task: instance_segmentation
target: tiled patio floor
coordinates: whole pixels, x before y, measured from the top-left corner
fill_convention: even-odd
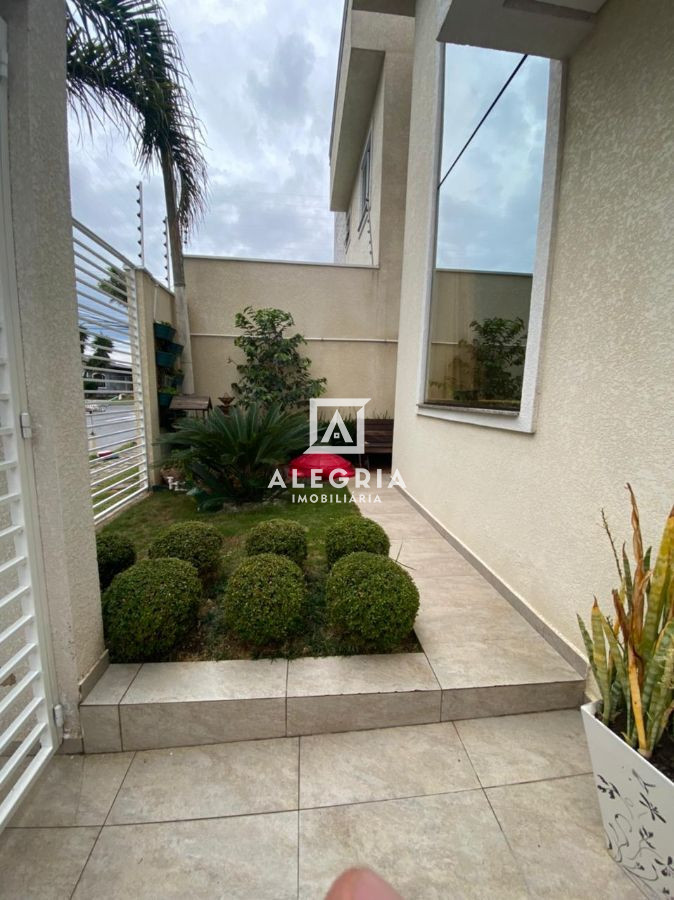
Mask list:
[[[3,900],[45,898],[209,898],[322,900],[336,874],[354,864],[370,865],[388,878],[407,900],[483,898],[541,898],[631,900],[641,896],[605,853],[579,712],[569,710],[364,731],[117,754],[56,757],[8,829],[0,837],[0,896]]]

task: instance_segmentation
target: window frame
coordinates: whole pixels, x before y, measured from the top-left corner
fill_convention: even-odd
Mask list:
[[[350,243],[351,233],[351,208],[349,207],[345,212],[344,225],[345,223],[344,244],[344,249],[347,250]]]
[[[558,199],[563,131],[566,65],[563,61],[551,59],[549,63],[549,80],[543,167],[530,305],[524,371],[519,411],[486,409],[477,407],[454,407],[425,401],[429,355],[431,306],[437,249],[438,206],[444,111],[445,43],[439,43],[436,53],[435,133],[428,229],[430,235],[417,382],[417,415],[472,425],[529,433],[535,433],[538,407],[538,387],[542,350],[542,338],[551,279],[554,232]]]
[[[358,230],[361,231],[367,218],[369,207],[371,192],[371,182],[372,132],[370,131],[366,140],[360,162],[359,169],[359,193],[360,215]]]

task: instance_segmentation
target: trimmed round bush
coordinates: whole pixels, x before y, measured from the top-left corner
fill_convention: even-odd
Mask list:
[[[387,556],[390,548],[390,541],[384,529],[377,523],[372,520],[359,516],[348,516],[339,520],[327,530],[325,543],[328,566],[332,567],[341,557],[358,552],[367,552]]]
[[[130,539],[120,533],[106,533],[96,534],[96,547],[100,587],[102,591],[109,586],[115,575],[127,569],[136,562],[136,554],[134,546]]]
[[[241,639],[250,644],[259,647],[282,642],[296,632],[301,623],[305,600],[305,586],[302,572],[296,564],[286,557],[268,553],[263,553],[249,557],[242,562],[229,579],[224,598],[226,623]]]
[[[152,543],[148,552],[149,558],[176,558],[189,563],[195,567],[202,581],[207,582],[215,579],[219,571],[223,539],[220,533],[210,525],[197,521],[188,521],[172,525],[161,533]]]
[[[307,544],[306,529],[298,523],[287,519],[277,518],[262,522],[251,529],[246,538],[245,548],[249,556],[265,553],[270,553],[285,556],[301,567],[307,556]]]
[[[170,657],[179,645],[196,626],[201,587],[196,571],[190,563],[174,558],[144,559],[115,577],[103,596],[103,616],[106,641],[112,659],[116,662],[162,661]]]
[[[366,552],[358,552],[343,557],[335,564],[327,579],[326,596],[331,624],[343,636],[364,649],[378,651],[388,651],[397,646],[411,631],[419,606],[418,591],[410,575],[388,556]]]

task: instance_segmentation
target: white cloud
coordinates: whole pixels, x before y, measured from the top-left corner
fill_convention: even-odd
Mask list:
[[[343,0],[267,2],[244,0],[166,0],[167,11],[182,45],[196,109],[204,124],[210,188],[210,209],[186,250],[190,252],[270,258],[330,260],[332,255],[333,218],[328,208],[328,145]],[[95,130],[91,137],[85,132],[78,141],[78,127],[71,121],[71,173],[74,215],[132,258],[137,252],[135,185],[140,175],[125,135]],[[157,274],[163,273],[161,225],[164,214],[161,178],[157,173],[145,177],[146,253],[149,267]]]

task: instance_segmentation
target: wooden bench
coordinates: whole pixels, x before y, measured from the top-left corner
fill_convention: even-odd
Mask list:
[[[364,454],[368,459],[368,463],[370,455],[377,455],[384,454],[389,455],[392,453],[394,419],[369,419],[365,418],[365,431]]]

